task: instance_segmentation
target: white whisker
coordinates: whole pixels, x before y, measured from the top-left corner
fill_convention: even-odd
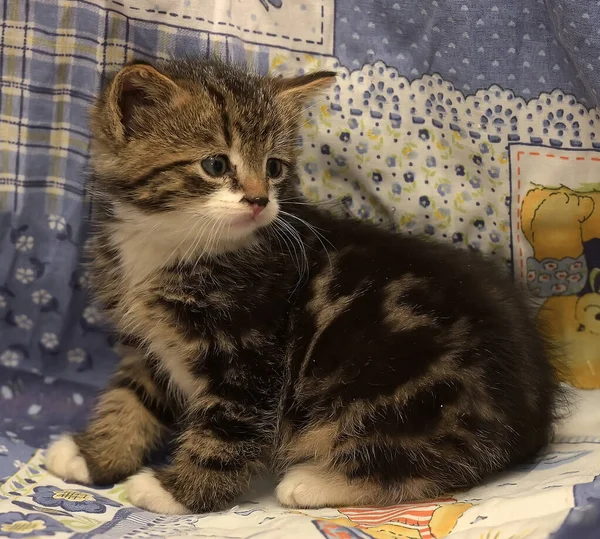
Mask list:
[[[311,202],[312,201],[305,202],[301,202],[291,201],[294,199],[286,199],[279,201],[283,204],[289,205],[312,206],[326,206],[328,205],[333,206],[341,200],[339,199],[333,199],[321,201],[317,201]]]
[[[289,253],[293,263],[297,270],[299,275],[299,282],[302,278],[302,271],[300,263],[300,259],[297,252],[294,244],[288,242],[287,237],[286,239],[287,234],[286,230],[282,228],[277,220],[273,223],[274,227],[273,226],[274,230],[279,238],[283,241]]]
[[[179,257],[179,267],[186,262],[189,254],[190,256],[194,251],[194,246],[196,242],[200,236],[203,229],[207,224],[201,220],[197,220],[199,221],[193,225],[188,232],[184,241],[190,233],[194,233],[193,237],[183,255]],[[180,247],[178,245],[177,249]]]
[[[308,278],[310,268],[306,251],[304,243],[301,236],[297,230],[293,226],[282,219],[279,219],[278,222],[283,228],[288,231],[290,240],[294,240],[297,244],[299,248],[299,254],[302,255],[302,264],[300,272],[300,280],[302,280],[306,274]]]
[[[213,232],[219,225],[219,219],[212,218],[202,230],[197,243],[195,247],[193,252],[195,252],[197,248],[199,248],[201,242],[204,240],[204,245],[202,249],[201,253],[196,256],[196,261],[193,267],[195,269],[198,263],[204,256],[209,250],[210,245]],[[205,235],[205,230],[207,232]],[[209,225],[212,223],[212,226]]]
[[[185,235],[169,255],[166,259],[165,263],[166,262],[170,261],[172,257],[176,255],[179,249],[184,243],[189,236],[196,227],[198,223],[194,223],[191,227],[189,227],[187,232]],[[169,235],[173,235],[176,233],[183,232],[185,229],[179,229],[178,231],[174,231]],[[193,217],[189,217],[185,224],[189,223]]]
[[[328,258],[330,264],[331,266],[331,258],[327,247],[324,242],[327,242],[333,250],[337,250],[333,244],[320,232],[319,233],[318,228],[312,225],[303,219],[285,211],[281,210],[279,211],[284,215],[293,218],[299,221],[305,225],[315,236],[322,246]]]
[[[187,262],[194,254],[200,245],[202,241],[204,233],[209,226],[214,223],[214,219],[208,217],[202,224],[202,225],[196,233],[196,235],[193,241],[188,249],[183,256],[182,259],[183,262]]]

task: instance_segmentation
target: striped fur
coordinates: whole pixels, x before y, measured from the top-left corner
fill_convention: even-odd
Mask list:
[[[93,144],[92,169],[97,205],[92,267],[94,291],[129,350],[85,431],[74,436],[80,454],[68,443],[49,448],[49,462],[56,473],[70,468],[64,460],[84,457],[91,482],[109,483],[139,472],[152,451],[174,436],[174,458],[168,465],[133,476],[127,484],[132,501],[149,509],[162,512],[207,511],[226,507],[246,486],[252,474],[266,466],[281,475],[278,496],[283,504],[298,507],[393,503],[424,498],[476,485],[488,476],[532,457],[549,441],[557,387],[546,344],[533,322],[520,292],[503,272],[475,253],[388,232],[366,224],[340,219],[303,203],[296,190],[296,142],[302,105],[333,82],[331,72],[285,80],[261,77],[215,61],[187,61],[159,65],[131,64],[110,82],[92,112]],[[217,178],[208,174],[206,160],[226,155],[227,172]],[[267,175],[272,157],[282,164],[282,175]],[[71,448],[61,458],[60,447]]]

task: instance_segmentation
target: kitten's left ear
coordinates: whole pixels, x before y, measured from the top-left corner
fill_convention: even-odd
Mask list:
[[[327,90],[334,84],[337,73],[332,71],[319,71],[291,78],[282,78],[274,79],[279,95],[284,98],[304,102],[318,94]]]

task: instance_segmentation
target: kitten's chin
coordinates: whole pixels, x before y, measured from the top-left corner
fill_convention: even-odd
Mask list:
[[[272,223],[276,217],[276,213],[263,215],[262,213],[256,216],[243,214],[230,220],[226,227],[227,229],[226,237],[233,242],[243,241],[244,238],[251,239],[259,229],[266,227]]]

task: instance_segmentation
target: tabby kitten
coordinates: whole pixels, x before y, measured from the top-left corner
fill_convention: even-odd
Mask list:
[[[243,491],[254,471],[266,466],[281,476],[276,495],[283,505],[293,507],[387,504],[430,497],[476,485],[488,476],[533,457],[549,440],[557,386],[544,341],[536,329],[520,292],[500,270],[473,253],[331,216],[302,201],[296,187],[297,136],[303,105],[334,82],[334,72],[319,72],[288,79],[264,77],[212,60],[126,65],[107,86],[92,111],[93,146],[91,160],[97,210],[93,255],[93,287],[121,338],[125,354],[109,387],[101,396],[86,430],[57,440],[47,451],[47,466],[55,475],[82,483],[109,484],[129,477],[126,488],[132,503],[152,511],[166,513],[204,512],[225,508]],[[170,438],[175,438],[172,461],[154,469],[143,468],[150,454]]]

